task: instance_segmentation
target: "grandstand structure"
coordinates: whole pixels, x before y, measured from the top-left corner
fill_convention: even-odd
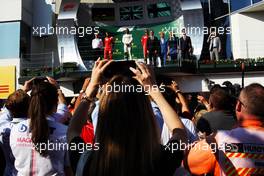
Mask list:
[[[14,83],[17,88],[28,78],[45,75],[54,76],[59,82],[67,97],[78,93],[84,77],[89,76],[93,62],[92,55],[91,41],[95,32],[110,32],[115,38],[114,59],[123,60],[123,46],[121,39],[124,28],[129,27],[134,38],[132,49],[133,58],[139,60],[143,59],[142,48],[140,41],[145,29],[153,29],[156,35],[161,31],[165,32],[166,38],[171,30],[179,37],[182,26],[189,29],[188,34],[191,38],[194,50],[192,60],[183,61],[179,64],[168,62],[167,66],[155,69],[157,74],[171,77],[177,81],[183,90],[187,92],[203,92],[208,90],[207,80],[221,84],[227,80],[233,83],[241,84],[242,80],[241,65],[245,63],[245,85],[255,82],[264,83],[264,37],[263,33],[264,23],[264,1],[260,0],[162,0],[141,1],[135,0],[44,0],[11,0],[3,0],[0,9],[0,65],[5,67],[12,66],[16,67],[16,79]],[[207,40],[208,30],[215,26],[219,31],[223,49],[221,56],[222,60],[215,62],[208,61],[209,53]]]

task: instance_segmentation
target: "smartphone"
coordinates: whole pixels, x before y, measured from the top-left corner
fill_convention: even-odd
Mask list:
[[[136,65],[135,61],[115,61],[113,62],[112,62],[104,72],[104,77],[107,78],[111,78],[115,75],[121,75],[129,77],[133,77],[134,75],[134,74],[129,68],[131,67],[136,69]]]
[[[36,78],[32,80],[32,85],[36,85],[42,82],[48,81],[49,80],[45,77],[36,77]]]

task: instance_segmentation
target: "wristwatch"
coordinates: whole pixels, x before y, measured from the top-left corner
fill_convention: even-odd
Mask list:
[[[177,94],[182,92],[180,90],[176,90],[175,93]]]
[[[81,98],[81,100],[85,100],[86,101],[91,102],[95,101],[95,98],[88,97],[85,93]]]

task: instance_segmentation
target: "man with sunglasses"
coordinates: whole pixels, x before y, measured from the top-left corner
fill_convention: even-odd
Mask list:
[[[223,130],[218,132],[195,144],[188,152],[188,154],[185,160],[185,166],[193,175],[201,175],[209,173],[216,176],[235,175],[264,175],[264,102],[264,87],[259,84],[251,84],[242,90],[238,99],[235,110],[238,121],[238,126],[231,130]]]

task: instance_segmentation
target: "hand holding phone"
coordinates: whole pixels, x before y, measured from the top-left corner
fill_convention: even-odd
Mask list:
[[[111,78],[115,75],[121,75],[125,76],[132,77],[134,76],[132,72],[131,72],[129,68],[131,67],[136,69],[136,65],[135,61],[116,61],[112,62],[104,72],[104,77],[107,78]]]

